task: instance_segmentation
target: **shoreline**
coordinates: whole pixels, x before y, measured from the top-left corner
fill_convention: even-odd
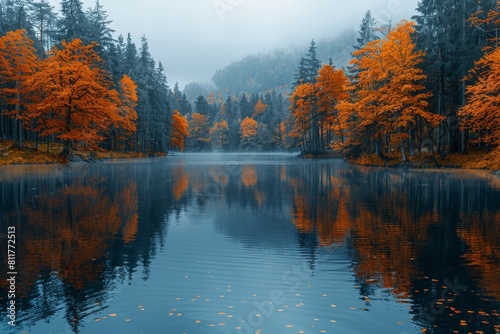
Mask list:
[[[398,156],[389,156],[384,160],[375,154],[362,156],[356,159],[345,158],[340,152],[300,153],[297,157],[304,159],[342,159],[352,165],[367,167],[375,167],[393,169],[418,170],[441,170],[439,169],[482,171],[490,172],[494,175],[500,176],[500,163],[491,160],[494,153],[485,153],[476,151],[466,154],[449,154],[443,159],[437,155],[426,154],[417,156],[409,157],[409,161],[405,162]],[[147,154],[132,152],[127,153],[106,151],[89,154],[88,152],[74,152],[69,158],[62,157],[60,153],[61,148],[55,147],[48,153],[40,150],[36,151],[27,145],[24,149],[12,148],[8,145],[0,148],[0,167],[7,166],[69,166],[77,164],[95,164],[130,159],[134,160],[147,158],[164,157],[172,154],[165,153],[152,156]]]

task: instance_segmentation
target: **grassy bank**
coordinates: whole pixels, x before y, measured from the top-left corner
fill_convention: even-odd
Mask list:
[[[47,152],[47,144],[39,144],[38,150],[34,148],[34,143],[26,142],[23,149],[15,148],[12,146],[12,142],[6,141],[0,141],[0,165],[41,164],[64,164],[69,162],[68,158],[62,155],[63,148],[63,144],[50,144],[50,153]],[[90,161],[110,160],[134,158],[142,158],[148,156],[142,153],[132,152],[126,153],[122,152],[106,151],[94,152],[91,154],[88,152],[75,151],[73,155],[77,160]]]
[[[365,166],[401,167],[416,168],[437,168],[441,167],[448,168],[479,169],[496,171],[500,171],[500,151],[496,150],[489,153],[482,151],[473,151],[463,154],[448,154],[444,159],[438,154],[427,153],[408,157],[408,161],[404,162],[401,156],[397,154],[391,153],[384,159],[375,154],[371,155],[364,155],[357,159],[352,159],[348,160],[350,163]]]

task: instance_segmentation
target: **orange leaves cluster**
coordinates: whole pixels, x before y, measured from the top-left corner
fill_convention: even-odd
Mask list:
[[[196,112],[191,115],[191,118],[189,122],[188,131],[193,148],[197,150],[203,150],[208,144],[210,142],[208,126],[208,121],[207,116]]]
[[[138,116],[135,108],[138,102],[137,85],[129,76],[123,75],[119,83],[120,104],[119,109],[118,128],[121,129],[125,138],[130,136],[136,132],[137,127],[136,123]]]
[[[480,30],[486,32],[490,37],[490,41],[491,45],[486,47],[487,50],[491,50],[493,48],[498,48],[499,38],[498,34],[498,30],[500,27],[500,1],[497,1],[496,8],[492,8],[486,13],[484,9],[480,9],[470,17],[468,21],[471,25],[476,27]],[[479,2],[477,7],[481,7],[481,2]]]
[[[315,150],[319,151],[324,149],[332,144],[332,133],[336,132],[340,137],[344,136],[343,132],[344,128],[341,123],[341,118],[337,106],[345,100],[349,100],[348,88],[348,80],[343,70],[336,70],[332,65],[325,65],[319,70],[319,74],[316,83],[305,83],[296,87],[290,98],[292,113],[294,120],[294,126],[289,136],[299,139],[298,144],[311,151]]]
[[[33,41],[28,38],[25,30],[9,31],[6,35],[0,38],[0,77],[2,81],[2,85],[0,88],[0,95],[12,109],[4,110],[3,113],[17,120],[27,121],[25,114],[27,106],[24,102],[25,96],[30,94],[30,87],[27,80],[36,68],[36,51],[33,45]]]
[[[189,136],[188,128],[189,126],[188,121],[186,117],[182,116],[178,110],[174,110],[172,118],[172,133],[170,141],[170,148],[177,148],[181,151],[185,150],[184,149],[184,144],[185,138]]]
[[[472,141],[479,143],[496,146],[500,146],[500,49],[497,49],[492,52],[487,54],[480,60],[477,63],[471,74],[477,76],[476,83],[467,87],[468,102],[459,113],[463,126],[473,130],[478,137]]]
[[[213,148],[217,149],[218,150],[224,149],[227,143],[228,137],[229,128],[227,123],[225,119],[222,119],[222,120],[218,122],[214,122],[212,127],[210,130],[211,140]]]
[[[247,117],[241,122],[240,128],[241,144],[242,147],[246,149],[251,148],[255,148],[255,143],[257,138],[258,128],[258,123],[253,118]]]
[[[254,113],[254,117],[259,115],[263,113],[268,107],[268,105],[264,103],[259,99],[256,105],[255,104]]]
[[[310,127],[312,112],[312,99],[316,94],[315,86],[311,83],[306,83],[298,86],[296,88],[293,92],[290,97],[290,101],[292,105],[292,114],[294,117],[295,122],[295,126],[291,135],[294,136],[298,136],[305,135],[308,131]]]

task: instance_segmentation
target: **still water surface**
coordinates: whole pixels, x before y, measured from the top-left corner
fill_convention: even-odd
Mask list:
[[[17,228],[16,326],[14,330],[6,323],[7,287],[5,278],[0,281],[1,333],[275,333],[500,333],[500,180],[486,173],[454,171],[407,171],[355,167],[341,161],[303,160],[290,155],[180,155],[154,160],[128,161],[68,167],[0,167],[1,245],[6,245],[8,225]],[[7,259],[2,255],[2,277],[6,275]]]

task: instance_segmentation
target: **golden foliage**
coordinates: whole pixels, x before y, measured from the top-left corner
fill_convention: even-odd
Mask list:
[[[37,61],[36,56],[36,51],[33,45],[33,41],[28,38],[25,30],[19,30],[15,31],[10,31],[4,36],[0,37],[0,76],[2,83],[0,90],[0,98],[13,108],[3,110],[3,114],[23,121],[26,125],[29,120],[25,113],[28,106],[28,101],[27,97],[30,93],[30,87],[28,80],[36,68]]]
[[[170,147],[177,148],[181,151],[185,150],[184,149],[184,144],[185,138],[189,136],[189,132],[188,129],[189,125],[188,121],[186,117],[182,116],[178,110],[174,110],[172,117],[172,132],[170,142]]]
[[[254,112],[253,117],[256,117],[262,114],[268,107],[268,106],[259,99],[257,103],[254,108]]]
[[[244,148],[255,148],[255,142],[257,138],[258,128],[258,123],[253,118],[247,117],[241,122],[240,126],[240,130],[241,146]]]
[[[466,105],[460,110],[459,115],[463,126],[473,131],[478,136],[472,142],[496,146],[500,146],[500,48],[496,48],[493,52],[487,54],[477,62],[470,75],[477,77],[476,83],[467,87],[467,93],[468,99]]]
[[[50,51],[50,57],[41,61],[39,71],[34,74],[29,81],[29,85],[39,98],[29,106],[29,117],[37,119],[38,125],[37,129],[41,136],[55,135],[66,143],[66,150],[71,150],[75,144],[84,143],[94,149],[104,137],[104,133],[108,132],[111,126],[118,123],[120,119],[119,110],[119,95],[117,91],[111,89],[111,82],[100,65],[102,60],[95,50],[95,44],[84,45],[80,39],[75,39],[70,42],[62,42],[62,49],[55,47]]]

